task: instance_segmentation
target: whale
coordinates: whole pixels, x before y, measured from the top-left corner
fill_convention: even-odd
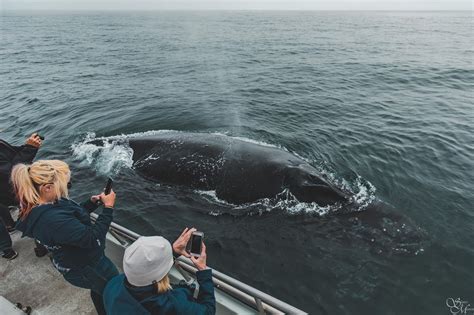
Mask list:
[[[126,148],[133,161],[132,168],[141,177],[164,186],[179,186],[188,187],[192,190],[214,191],[217,198],[241,209],[252,211],[252,207],[267,203],[258,202],[265,198],[273,198],[278,206],[280,198],[315,203],[323,207],[335,205],[328,208],[328,216],[312,215],[290,216],[288,220],[302,226],[307,225],[323,225],[329,227],[330,233],[322,232],[328,237],[349,246],[361,246],[368,243],[371,252],[377,255],[415,255],[423,251],[423,247],[428,246],[426,232],[400,210],[376,198],[368,201],[360,201],[354,193],[339,187],[301,157],[276,146],[221,134],[163,131],[149,135],[137,134],[87,139],[85,143],[104,148],[106,152],[114,152],[114,147]],[[232,217],[241,213],[235,212],[224,212]],[[266,212],[262,215],[271,216],[270,212]],[[328,231],[323,227],[320,231]]]
[[[321,206],[350,203],[351,197],[350,193],[344,191],[331,182],[306,161],[292,153],[278,147],[219,134],[211,134],[180,132],[178,133],[164,133],[147,136],[132,137],[127,139],[128,145],[133,151],[133,166],[139,174],[149,180],[163,184],[184,186],[199,190],[215,191],[216,197],[229,203],[238,205],[257,201],[263,198],[272,198],[286,191],[290,193],[301,202],[314,202]]]

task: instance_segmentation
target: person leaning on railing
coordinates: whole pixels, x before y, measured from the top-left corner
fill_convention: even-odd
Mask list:
[[[107,314],[116,315],[140,314],[171,315],[215,314],[216,306],[212,276],[212,270],[206,266],[206,248],[203,243],[200,258],[192,257],[185,251],[186,245],[195,229],[185,229],[172,246],[167,240],[160,236],[146,237],[141,237],[126,249],[123,260],[124,275],[117,276],[110,280],[104,291],[104,303]],[[168,274],[173,265],[173,251],[177,256],[184,255],[190,258],[198,270],[196,275],[199,286],[199,291],[197,299],[193,299],[193,291],[188,285],[171,287]]]
[[[42,141],[38,135],[39,134],[33,133],[26,141],[25,145],[19,146],[13,146],[5,141],[0,139],[0,252],[2,253],[2,257],[8,260],[12,260],[18,256],[17,252],[12,249],[12,241],[9,232],[14,231],[15,222],[10,213],[9,207],[17,204],[10,182],[10,177],[13,166],[18,163],[31,163],[35,157]]]
[[[115,202],[115,194],[112,190],[108,195],[102,194],[94,196],[81,205],[67,198],[70,186],[70,168],[65,162],[57,160],[40,160],[30,165],[18,164],[12,170],[11,180],[17,197],[20,202],[20,215],[16,228],[23,232],[23,236],[33,237],[45,246],[52,254],[52,261],[54,266],[64,277],[68,282],[75,286],[91,290],[91,297],[98,314],[105,314],[102,296],[103,290],[108,280],[119,274],[117,268],[104,254],[106,235],[113,218],[113,209]],[[90,213],[96,209],[99,199],[103,205],[102,213],[98,217],[95,224],[91,224]]]

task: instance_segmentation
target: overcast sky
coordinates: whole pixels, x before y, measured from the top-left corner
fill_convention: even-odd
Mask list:
[[[352,0],[0,0],[0,9],[5,10],[31,9],[58,10],[154,10],[185,9],[191,10],[200,9],[236,9],[253,10],[251,9],[264,10],[472,10],[472,0]]]

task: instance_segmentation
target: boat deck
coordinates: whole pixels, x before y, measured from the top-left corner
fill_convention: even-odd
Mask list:
[[[13,248],[20,254],[16,259],[9,261],[1,258],[0,271],[0,296],[2,296],[14,304],[18,302],[25,306],[31,306],[33,310],[33,314],[48,314],[52,315],[77,314],[91,315],[96,313],[90,297],[90,290],[82,289],[73,286],[64,280],[60,273],[54,268],[48,256],[40,258],[36,257],[34,250],[35,245],[33,239],[27,238],[21,238],[21,233],[17,231],[11,234],[13,242]]]

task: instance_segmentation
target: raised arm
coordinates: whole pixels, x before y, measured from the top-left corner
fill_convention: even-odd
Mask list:
[[[27,139],[25,145],[13,147],[16,151],[16,153],[13,157],[12,166],[19,163],[31,163],[37,154],[38,150],[42,143],[42,141],[38,135],[38,134],[34,133]]]
[[[83,248],[89,248],[100,247],[104,245],[107,232],[113,219],[113,209],[115,202],[115,194],[112,190],[109,195],[101,194],[100,198],[104,206],[102,213],[98,217],[94,225],[85,225],[73,216],[64,217],[63,220],[57,220],[52,228],[55,230],[54,239],[56,243],[71,245]]]
[[[196,274],[197,280],[199,284],[199,292],[196,302],[184,303],[179,307],[183,314],[196,314],[211,315],[215,314],[216,310],[216,303],[214,291],[214,285],[212,279],[212,270],[207,267],[206,263],[207,257],[205,244],[203,243],[200,257],[197,258],[193,256],[190,257],[192,261],[198,270]]]

